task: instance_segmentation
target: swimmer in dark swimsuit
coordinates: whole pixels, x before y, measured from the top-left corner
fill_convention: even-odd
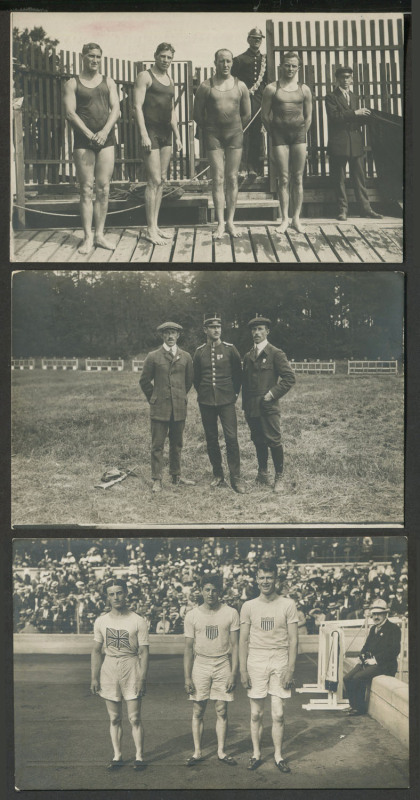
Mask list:
[[[271,138],[273,158],[277,173],[279,185],[279,202],[283,220],[277,231],[284,234],[289,225],[289,184],[290,189],[292,212],[292,226],[299,232],[304,231],[299,218],[303,200],[303,175],[306,158],[306,135],[311,123],[312,113],[312,95],[308,86],[298,83],[298,73],[300,62],[298,54],[294,52],[289,52],[284,55],[280,68],[280,80],[269,84],[264,91],[261,111],[263,124]]]
[[[241,160],[243,141],[243,131],[251,117],[251,107],[249,93],[245,83],[230,75],[234,56],[229,50],[221,49],[216,52],[215,57],[216,74],[201,84],[197,91],[194,104],[194,120],[204,130],[207,153],[211,171],[213,199],[217,223],[213,238],[220,239],[226,231],[232,236],[236,237],[240,235],[233,223],[238,191],[238,172]],[[224,220],[225,194],[226,183],[226,228]]]
[[[147,227],[147,239],[157,245],[163,245],[168,238],[172,238],[172,234],[164,233],[158,226],[158,216],[162,198],[164,183],[167,179],[168,169],[172,151],[172,137],[175,136],[177,151],[182,150],[182,142],[179,135],[176,112],[174,106],[174,85],[168,73],[175,51],[171,44],[161,42],[154,53],[155,62],[151,69],[139,73],[136,79],[134,91],[134,102],[136,115],[145,162],[147,181],[145,194]]]
[[[104,235],[104,227],[108,207],[110,182],[113,174],[115,153],[115,124],[120,116],[119,99],[115,83],[112,79],[101,75],[100,68],[102,49],[96,43],[89,43],[82,47],[82,70],[80,76],[67,81],[64,88],[64,103],[66,115],[74,130],[73,156],[80,189],[80,212],[85,239],[79,248],[79,254],[87,254],[93,249],[92,218],[95,223],[95,245],[112,251],[115,247]],[[95,182],[95,201],[93,204],[93,192]]]

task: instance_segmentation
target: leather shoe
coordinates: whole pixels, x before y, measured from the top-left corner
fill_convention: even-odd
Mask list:
[[[233,479],[232,477],[231,482],[231,486],[234,491],[239,494],[245,494],[246,492],[245,488],[241,480],[239,479]]]
[[[157,493],[161,491],[162,491],[162,481],[158,479],[155,479],[153,482],[152,491],[153,493]]]
[[[286,773],[290,773],[291,771],[286,761],[284,760],[280,760],[279,762],[275,762],[276,766],[281,772]]]
[[[258,473],[256,479],[257,484],[265,486],[269,486],[269,480],[267,471],[259,470],[258,469]]]
[[[273,492],[276,493],[282,493],[284,489],[283,483],[282,474],[277,473],[275,476],[275,479],[273,488]]]
[[[349,711],[349,715],[353,717],[354,716],[360,716],[365,715],[366,712],[356,709],[352,709],[350,713]]]
[[[178,475],[173,475],[172,478],[172,484],[177,485],[184,485],[191,486],[196,485],[196,481],[188,479],[182,477]]]
[[[138,760],[136,759],[134,763],[134,770],[138,771],[142,771],[146,769],[147,765],[146,764],[143,760]]]
[[[370,211],[361,213],[361,215],[360,216],[365,218],[382,219],[383,217],[382,215],[370,209]]]
[[[219,477],[215,477],[211,484],[211,487],[220,488],[226,488],[227,484],[223,476],[217,476]]]
[[[347,219],[347,214],[344,212],[340,212],[337,217],[337,220],[342,221],[346,221]]]
[[[262,759],[258,759],[253,757],[251,757],[248,764],[247,769],[251,771],[253,771],[257,769],[262,763]]]
[[[112,771],[124,766],[124,763],[122,758],[121,758],[117,760],[113,759],[107,766],[106,768],[108,771]]]

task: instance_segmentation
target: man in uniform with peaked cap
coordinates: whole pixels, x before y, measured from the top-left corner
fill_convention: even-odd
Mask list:
[[[279,494],[282,490],[283,452],[280,425],[280,408],[279,399],[286,394],[295,383],[295,376],[284,352],[267,341],[271,323],[267,317],[257,316],[248,322],[255,346],[245,355],[243,363],[242,400],[245,415],[256,450],[258,465],[257,483],[268,486],[268,450],[270,449],[275,469],[274,491]]]
[[[252,28],[249,32],[247,39],[249,46],[247,50],[233,59],[231,74],[244,82],[249,90],[251,102],[251,117],[252,119],[261,107],[263,91],[267,84],[266,57],[259,52],[264,35],[259,28]],[[264,137],[262,131],[261,113],[259,113],[244,135],[244,144],[242,160],[244,168],[248,170],[250,176],[263,175],[264,167]]]
[[[193,369],[191,355],[178,347],[177,342],[183,329],[178,323],[170,321],[158,326],[157,331],[162,336],[163,342],[162,346],[148,354],[145,360],[139,383],[150,405],[151,433],[152,440],[151,463],[153,484],[152,491],[159,492],[162,488],[163,449],[166,438],[169,434],[169,469],[173,484],[194,485],[195,482],[181,477],[181,454],[183,443],[183,434],[187,412],[187,396],[193,381]]]
[[[221,340],[221,316],[216,313],[205,317],[203,325],[207,339],[206,343],[198,347],[193,358],[194,380],[207,446],[207,450],[213,470],[214,480],[213,486],[221,487],[225,485],[221,453],[218,438],[218,419],[220,419],[226,443],[226,450],[231,486],[238,493],[243,494],[245,490],[240,479],[240,456],[237,435],[237,421],[235,405],[241,386],[242,375],[241,358],[234,345]]]

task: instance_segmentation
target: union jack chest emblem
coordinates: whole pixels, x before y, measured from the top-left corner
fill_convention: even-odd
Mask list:
[[[261,629],[265,631],[269,631],[274,629],[274,618],[261,618]]]
[[[106,628],[106,647],[110,646],[115,647],[119,650],[122,649],[130,649],[129,638],[129,632],[123,629]]]
[[[218,627],[218,625],[214,625],[212,626],[208,625],[207,627],[206,625],[206,637],[212,640],[217,638],[219,634]]]

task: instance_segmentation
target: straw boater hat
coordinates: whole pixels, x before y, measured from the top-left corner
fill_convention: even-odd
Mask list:
[[[369,609],[372,613],[373,612],[387,613],[389,610],[387,603],[384,599],[380,598],[373,600],[372,604]]]

